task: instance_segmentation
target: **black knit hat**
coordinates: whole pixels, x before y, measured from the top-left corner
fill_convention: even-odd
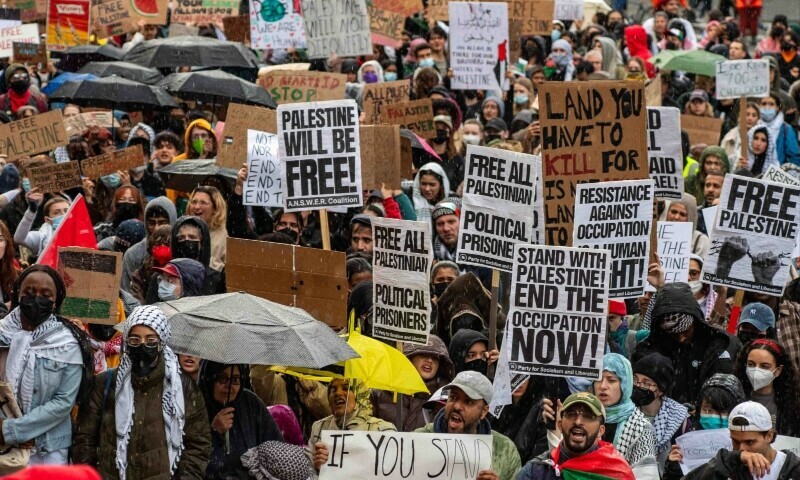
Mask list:
[[[666,357],[658,353],[652,353],[642,358],[633,365],[633,373],[644,375],[652,379],[658,386],[660,390],[669,394],[674,381],[674,370],[671,361]]]

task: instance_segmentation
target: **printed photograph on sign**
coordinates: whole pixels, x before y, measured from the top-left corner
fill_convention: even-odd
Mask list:
[[[503,89],[504,76],[509,64],[508,59],[508,7],[506,3],[482,2],[449,2],[450,27],[449,46],[450,64],[453,74],[450,87],[455,90],[464,89],[468,90],[483,89],[497,91]]]
[[[305,48],[306,40],[301,8],[301,2],[296,0],[248,0],[250,5],[250,32],[251,48],[258,49],[282,49],[290,47]]]

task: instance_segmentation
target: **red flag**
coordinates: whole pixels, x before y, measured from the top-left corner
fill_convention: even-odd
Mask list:
[[[84,198],[80,193],[70,206],[63,219],[54,233],[49,243],[39,257],[37,263],[47,265],[57,270],[58,256],[58,247],[80,247],[97,249],[96,237]]]

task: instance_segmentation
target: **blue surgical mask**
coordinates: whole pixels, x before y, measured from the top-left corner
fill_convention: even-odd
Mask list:
[[[721,429],[728,428],[728,417],[726,416],[724,417],[720,415],[710,414],[701,414],[699,421],[704,430]]]
[[[22,183],[22,187],[25,192],[29,192],[31,188],[30,180],[27,178],[23,178]]]
[[[119,175],[115,173],[104,176],[101,177],[101,181],[109,188],[116,189],[121,183],[121,179]]]
[[[176,286],[162,279],[159,281],[158,288],[158,297],[163,301],[167,301],[176,300],[175,292]]]
[[[397,73],[395,72],[385,72],[384,75],[384,80],[387,82],[396,81],[397,79]]]
[[[775,118],[777,114],[777,110],[776,109],[768,108],[761,108],[760,111],[760,115],[762,120],[767,123],[771,122]]]
[[[50,220],[53,228],[54,230],[57,229],[60,224],[63,220],[64,219],[64,215],[60,215],[56,217],[55,217]]]
[[[516,94],[518,95],[514,95],[514,102],[519,105],[523,105],[529,102],[529,96],[526,94]]]
[[[435,65],[435,60],[432,58],[425,58],[427,59],[420,60],[418,64],[420,68],[427,68],[434,67]]]
[[[562,35],[561,31],[559,30],[552,30],[550,35],[551,39],[553,42],[560,39]]]

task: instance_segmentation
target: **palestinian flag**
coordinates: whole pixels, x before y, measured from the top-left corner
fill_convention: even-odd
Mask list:
[[[627,461],[615,450],[612,444],[602,441],[598,441],[599,448],[587,454],[572,458],[559,464],[559,448],[554,449],[551,453],[551,457],[564,480],[636,480]]]
[[[121,273],[122,255],[117,252],[106,252],[83,248],[68,247],[58,249],[58,269],[62,276],[66,285],[67,295],[62,305],[60,313],[67,318],[80,320],[85,323],[90,323],[114,325],[117,323],[119,287]]]

